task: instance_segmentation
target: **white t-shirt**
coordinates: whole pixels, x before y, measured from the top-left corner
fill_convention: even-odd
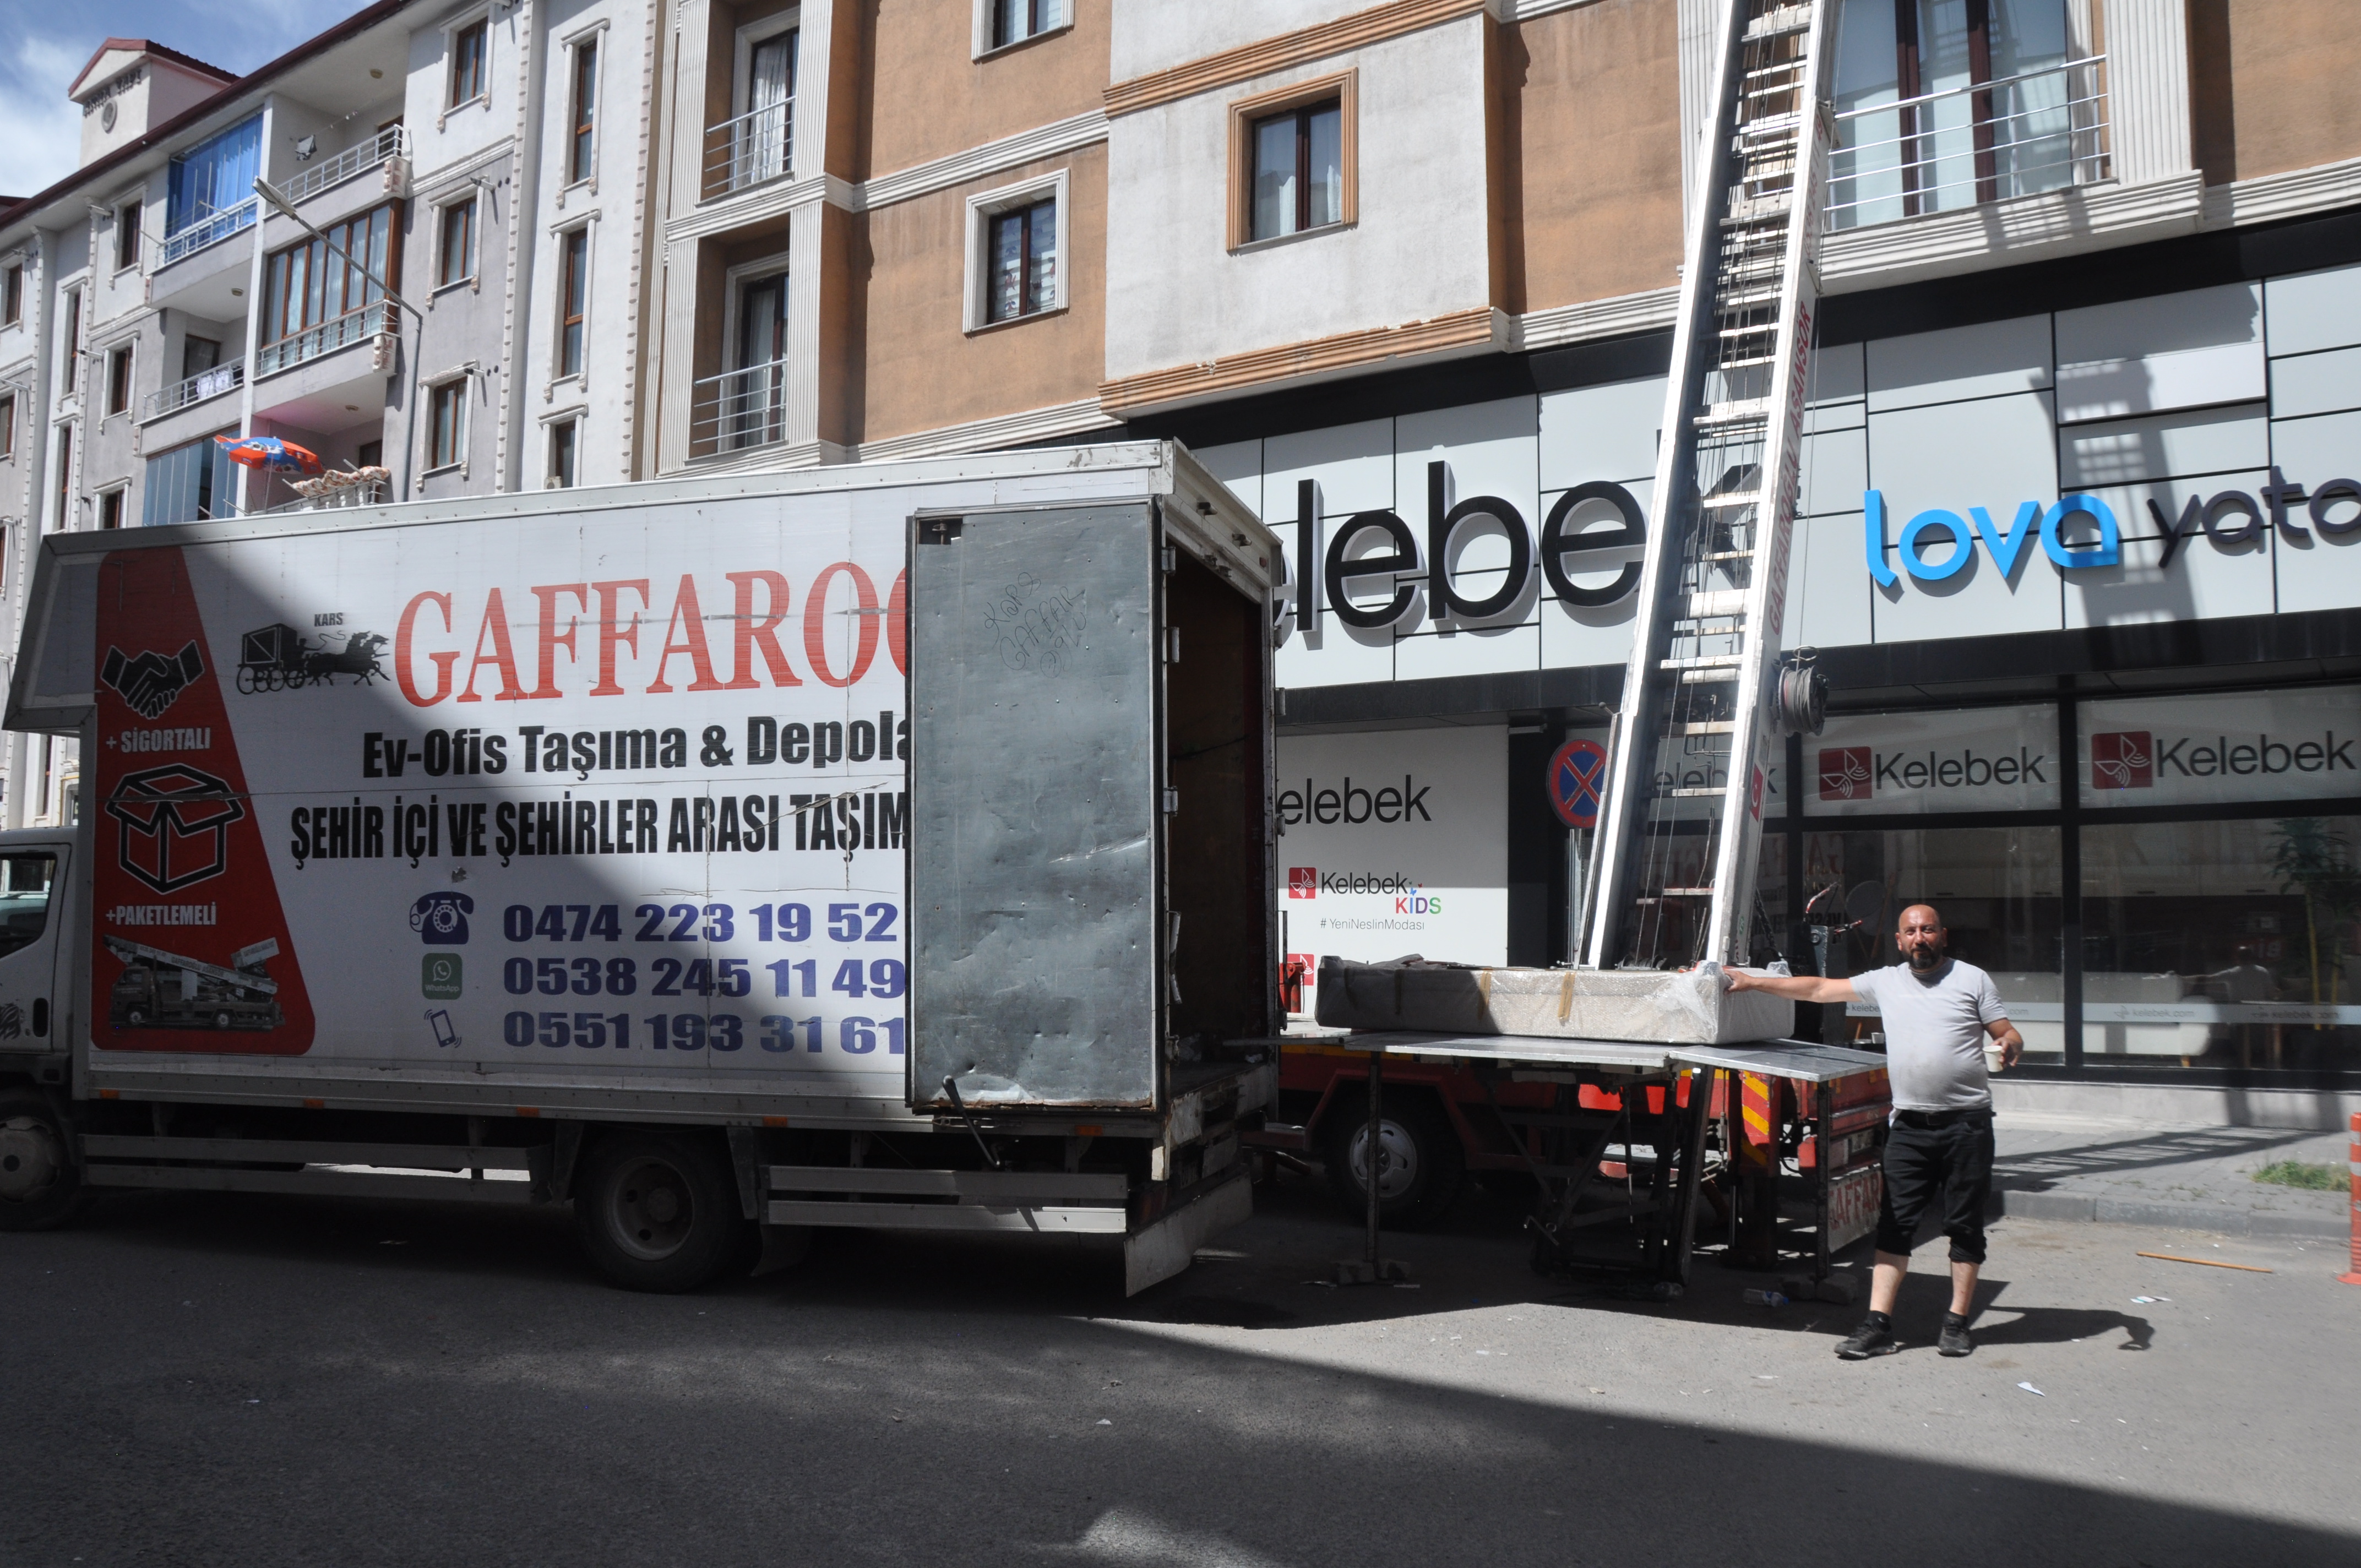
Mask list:
[[[1989,1024],[2006,1020],[2006,1012],[1986,970],[1952,959],[1925,977],[1916,974],[1906,963],[1854,975],[1850,981],[1861,999],[1875,1005],[1882,1015],[1893,1102],[1897,1109],[1928,1111],[1989,1108],[1992,1102],[1983,1052]]]

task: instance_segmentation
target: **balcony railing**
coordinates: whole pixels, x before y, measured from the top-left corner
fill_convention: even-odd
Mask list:
[[[380,505],[390,500],[390,471],[380,466],[353,470],[332,470],[313,477],[291,482],[289,487],[297,492],[296,499],[266,508],[264,515]]]
[[[240,388],[245,384],[245,365],[242,359],[215,367],[145,395],[140,418],[144,423]]]
[[[707,128],[705,176],[708,196],[725,194],[792,173],[792,97]]]
[[[393,307],[386,302],[368,305],[260,347],[257,355],[257,378],[282,371],[394,330]]]
[[[695,383],[691,405],[691,455],[713,456],[778,443],[785,439],[784,419],[787,359],[782,358],[703,378]]]
[[[296,203],[381,166],[393,158],[409,156],[412,148],[405,127],[397,124],[379,132],[371,139],[347,148],[324,162],[297,173],[286,182],[282,191],[291,203]]]
[[[2106,57],[2095,56],[2044,69],[1839,114],[1828,173],[1828,220],[1832,230],[1857,227],[2103,181],[2109,173],[2107,106],[2100,72]]]
[[[214,213],[183,227],[165,239],[159,256],[158,267],[167,266],[217,243],[252,225],[258,218],[258,202],[250,197],[237,204]]]

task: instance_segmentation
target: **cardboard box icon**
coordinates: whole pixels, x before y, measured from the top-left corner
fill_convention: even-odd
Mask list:
[[[227,831],[230,825],[247,816],[247,808],[222,779],[184,764],[173,763],[125,775],[104,810],[119,823],[118,863],[134,878],[161,894],[219,875],[227,869]]]

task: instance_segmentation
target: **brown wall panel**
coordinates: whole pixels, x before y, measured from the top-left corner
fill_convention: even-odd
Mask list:
[[[865,379],[861,439],[865,443],[1093,397],[1104,372],[1105,149],[1103,144],[868,213],[867,275],[864,283]],[[1067,309],[1058,313],[963,334],[962,293],[968,196],[1058,170],[1071,170],[1060,259],[1069,266]]]
[[[2361,94],[2352,84],[2350,63],[2361,51],[2361,5],[2354,0],[2189,0],[2193,151],[2208,183],[2222,183],[2361,157]]]
[[[1504,252],[1495,269],[1505,290],[1532,311],[1674,285],[1682,246],[1676,7],[1674,0],[1600,0],[1503,29],[1488,72],[1498,95],[1492,123],[1516,134],[1521,196],[1493,199]]]
[[[861,0],[866,52],[875,80],[864,114],[855,180],[892,172],[999,138],[1101,108],[1108,78],[1110,0],[1071,0],[1072,27],[1010,48],[982,60],[972,59],[973,0]]]

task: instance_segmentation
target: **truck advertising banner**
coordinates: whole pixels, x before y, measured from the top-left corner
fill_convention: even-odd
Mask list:
[[[618,513],[377,529],[114,552],[99,568],[91,1033],[97,1051],[299,1058],[326,1073],[440,1064],[456,1075],[529,1069],[536,1079],[593,1082],[626,1069],[792,1091],[900,1100],[905,1033],[906,654],[903,509],[841,496],[803,510],[756,499]]]

